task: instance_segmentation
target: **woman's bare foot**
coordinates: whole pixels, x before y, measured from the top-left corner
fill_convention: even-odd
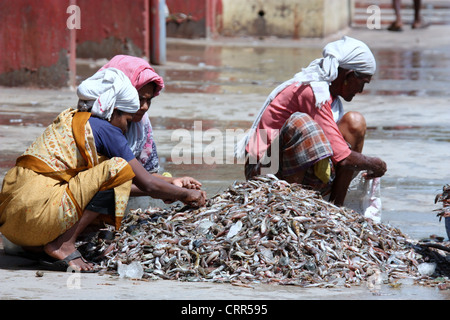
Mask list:
[[[44,246],[44,250],[49,256],[59,260],[65,260],[75,270],[88,272],[94,270],[94,265],[88,262],[80,255],[75,257],[71,255],[77,252],[75,245],[77,238],[95,219],[100,214],[89,210],[85,210],[79,221],[78,221],[69,229],[54,240]],[[69,257],[70,255],[72,259],[65,259]]]
[[[62,241],[61,236],[60,237],[44,246],[44,251],[51,257],[59,260],[63,260],[75,252],[76,248],[74,244],[66,241]],[[74,270],[79,271],[90,271],[94,270],[94,265],[88,262],[81,257],[68,261],[69,266],[73,268]]]
[[[75,245],[76,239],[95,219],[100,214],[89,210],[85,210],[79,221],[53,241],[44,246],[44,251],[50,256],[59,260],[65,259],[75,252],[77,251]],[[75,270],[88,272],[94,270],[94,265],[88,262],[81,256],[66,262]]]

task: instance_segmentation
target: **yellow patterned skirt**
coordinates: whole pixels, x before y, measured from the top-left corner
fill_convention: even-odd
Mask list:
[[[124,159],[114,158],[105,160],[95,152],[95,146],[86,113],[75,116],[77,112],[69,109],[63,112],[17,161],[15,167],[10,170],[4,178],[2,190],[0,194],[0,231],[9,241],[22,246],[42,246],[52,241],[69,229],[79,220],[83,213],[84,209],[97,192],[114,189],[115,197],[115,219],[106,222],[112,223],[119,227],[126,209],[132,181],[134,174],[130,166]]]

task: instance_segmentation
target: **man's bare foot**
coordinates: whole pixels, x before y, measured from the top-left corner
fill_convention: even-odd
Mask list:
[[[59,260],[63,260],[72,254],[76,251],[75,245],[69,242],[65,242],[59,243],[58,239],[54,240],[56,241],[51,242],[44,246],[44,251],[51,257]],[[69,266],[73,268],[74,270],[79,271],[90,271],[94,270],[94,265],[86,261],[83,257],[79,257],[72,260],[68,262]]]
[[[419,21],[415,21],[412,25],[412,29],[422,29],[426,28],[430,25],[429,23],[425,23],[425,22],[421,20]]]

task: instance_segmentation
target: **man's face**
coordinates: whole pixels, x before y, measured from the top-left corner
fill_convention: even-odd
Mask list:
[[[345,81],[342,86],[340,96],[346,101],[350,102],[356,94],[363,92],[365,84],[370,83],[371,79],[371,75],[358,74],[352,71],[347,74]]]

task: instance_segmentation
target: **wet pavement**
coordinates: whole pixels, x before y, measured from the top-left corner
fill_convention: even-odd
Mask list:
[[[282,39],[219,39],[213,43],[202,40],[168,40],[168,63],[155,69],[165,78],[166,90],[153,101],[150,113],[162,166],[175,176],[189,175],[199,179],[210,197],[223,190],[235,180],[243,180],[243,165],[235,163],[230,153],[239,131],[249,128],[266,97],[274,87],[320,56],[324,44],[341,37],[344,33],[326,39],[305,39],[293,41]],[[379,69],[362,95],[357,96],[352,102],[344,104],[346,111],[357,110],[365,115],[369,127],[364,153],[380,157],[387,162],[388,171],[382,180],[381,198],[383,203],[382,222],[392,224],[414,239],[426,238],[433,234],[446,237],[444,223],[439,221],[434,212],[439,206],[434,204],[434,198],[450,180],[448,168],[450,156],[450,113],[446,110],[450,100],[450,39],[442,37],[450,31],[450,26],[434,26],[423,30],[406,30],[402,33],[393,33],[383,30],[353,29],[345,33],[366,42],[373,49]],[[407,282],[398,290],[384,286],[377,296],[364,287],[334,289],[300,288],[257,285],[252,289],[204,283],[189,284],[165,281],[149,282],[134,282],[95,275],[82,275],[81,286],[84,297],[102,299],[293,299],[449,299],[450,292],[413,285]],[[74,91],[69,89],[55,90],[12,88],[2,87],[0,93],[0,180],[15,160],[63,108],[77,105]],[[76,297],[77,290],[66,290],[68,275],[48,272],[41,278],[35,278],[33,268],[16,266],[14,258],[0,255],[0,276],[8,280],[0,287],[0,299],[68,299]],[[105,61],[79,60],[78,65],[78,82],[97,70]],[[191,146],[190,163],[176,164],[176,149],[186,145]],[[144,198],[130,203],[130,207],[147,207],[150,201]],[[224,152],[216,156],[205,151],[213,143]],[[205,135],[201,141],[195,141],[195,131]],[[56,282],[60,288],[55,291],[52,287]],[[207,133],[216,138],[207,138]],[[156,296],[149,292],[160,292]]]

